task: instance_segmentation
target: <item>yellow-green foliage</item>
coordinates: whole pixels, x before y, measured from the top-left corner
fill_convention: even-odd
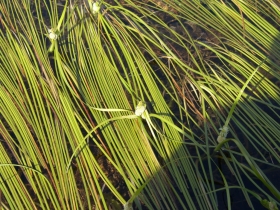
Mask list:
[[[279,25],[280,16],[277,1],[218,1],[155,0],[131,1],[89,1],[3,0],[0,5],[0,207],[7,209],[129,209],[214,209],[234,207],[236,200],[232,200],[237,192],[252,209],[256,205],[272,206],[276,209],[280,199],[279,186],[266,170],[279,174],[279,146],[280,134],[279,115],[280,41]],[[219,191],[225,192],[222,200]]]

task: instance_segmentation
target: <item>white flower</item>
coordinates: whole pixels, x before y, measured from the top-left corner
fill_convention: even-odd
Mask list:
[[[58,36],[57,35],[54,31],[53,29],[48,29],[48,37],[52,40],[56,40]]]
[[[98,13],[100,9],[100,5],[99,2],[94,2],[92,5],[92,13],[94,14]]]
[[[145,116],[143,114],[146,110],[146,103],[141,101],[140,101],[136,107],[135,111],[135,115],[138,116],[140,116],[145,119]]]

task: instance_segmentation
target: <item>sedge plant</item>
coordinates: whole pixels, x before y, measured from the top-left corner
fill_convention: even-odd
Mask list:
[[[279,171],[279,108],[279,51],[279,40],[280,34],[275,25],[279,25],[279,9],[274,1],[265,1],[261,5],[237,0],[229,2],[223,1],[129,1],[60,1],[31,0],[18,1],[12,0],[0,2],[1,21],[0,42],[0,126],[1,143],[0,168],[0,206],[7,209],[218,209],[224,205],[229,209],[234,208],[235,202],[231,195],[235,193],[252,209],[261,204],[268,209],[276,209],[279,204],[278,185],[265,170]],[[216,159],[225,161],[223,170]],[[229,149],[232,143],[238,147],[237,151]],[[219,192],[225,192],[226,199],[221,199]],[[222,124],[222,133],[218,132]],[[231,129],[227,130],[230,121]]]

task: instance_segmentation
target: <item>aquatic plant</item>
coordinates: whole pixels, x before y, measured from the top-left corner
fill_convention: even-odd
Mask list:
[[[279,8],[276,1],[211,1],[152,0],[134,1],[127,0],[113,1],[79,1],[12,0],[0,2],[0,123],[0,206],[5,209],[216,209],[224,207],[232,209],[238,202],[253,208],[258,204],[270,209],[276,209],[280,199],[279,184],[273,175],[279,172],[279,151],[280,129],[279,121],[279,59],[280,55]]]

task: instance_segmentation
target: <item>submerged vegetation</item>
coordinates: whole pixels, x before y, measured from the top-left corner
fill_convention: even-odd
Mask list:
[[[106,0],[102,1],[82,0],[77,1],[37,0],[3,0],[0,4],[0,152],[0,209],[228,209],[235,209],[239,206],[249,209],[278,209],[280,201],[280,187],[277,175],[280,171],[280,126],[279,122],[280,106],[279,88],[280,80],[280,7],[279,2],[271,0],[261,1],[183,0]]]

